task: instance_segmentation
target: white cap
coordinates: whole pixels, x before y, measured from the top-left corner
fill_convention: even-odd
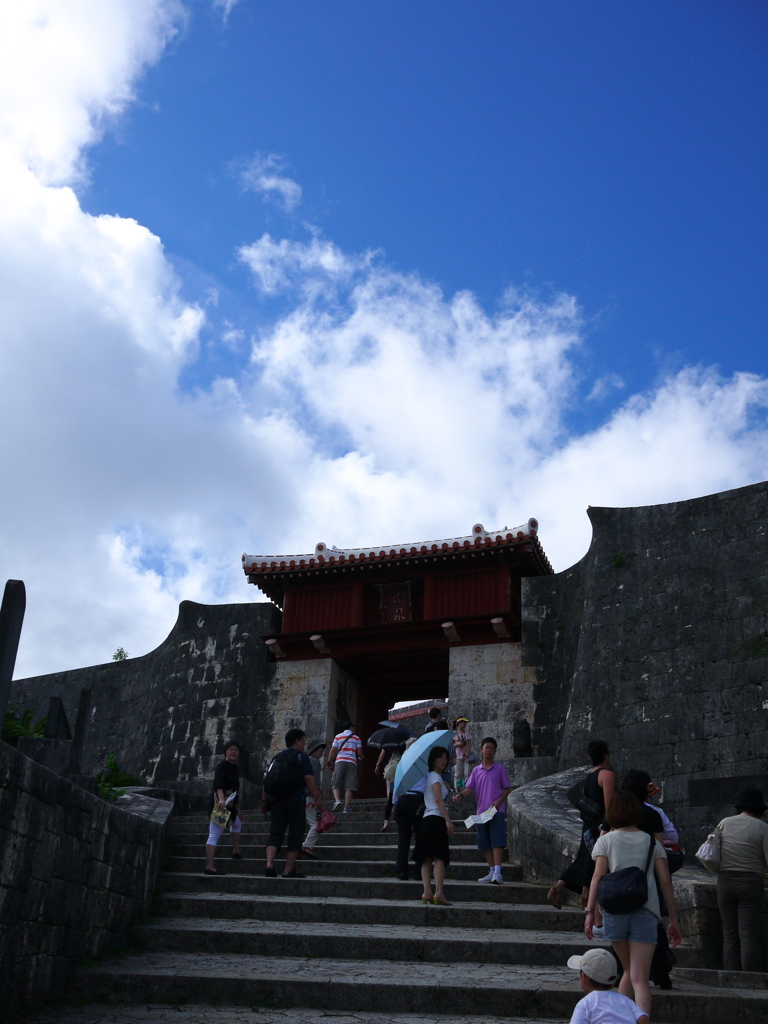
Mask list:
[[[592,980],[600,984],[612,986],[616,984],[618,973],[616,960],[613,954],[607,950],[600,948],[593,948],[581,955],[575,955],[570,957],[567,962],[568,967],[576,970],[580,970]]]

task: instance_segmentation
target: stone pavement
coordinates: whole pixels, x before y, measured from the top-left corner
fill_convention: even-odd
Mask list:
[[[174,818],[165,874],[152,919],[132,930],[130,953],[83,968],[73,986],[72,1000],[83,1006],[36,1014],[27,1024],[116,1024],[132,1021],[222,1024],[224,1013],[229,1021],[353,1024],[422,1024],[449,1023],[526,1024],[567,1021],[581,994],[577,976],[564,966],[568,956],[589,947],[582,933],[583,915],[575,906],[556,911],[546,903],[546,887],[521,883],[517,867],[504,865],[504,886],[477,885],[486,866],[474,847],[474,834],[457,826],[446,890],[453,907],[422,906],[420,881],[403,882],[394,878],[395,831],[380,834],[382,801],[358,801],[353,812],[317,843],[318,861],[299,861],[305,879],[264,878],[263,848],[267,825],[257,812],[249,812],[241,839],[245,859],[233,862],[225,837],[216,863],[228,873],[215,878],[202,873],[206,823],[202,815],[181,815]],[[671,992],[654,992],[653,1020],[667,1024],[768,1024],[768,992],[720,988],[677,979]],[[690,951],[679,949],[680,963],[695,968]]]
[[[39,1013],[24,1019],[26,1024],[435,1024],[434,1015],[359,1013],[341,1013],[333,1011],[298,1009],[275,1010],[256,1007],[229,1007],[222,1009],[204,1005],[107,1007],[96,1004],[48,1013]],[[524,1018],[506,1018],[483,1016],[483,1024],[561,1024],[562,1019]],[[477,1024],[477,1015],[440,1016],[441,1024]]]

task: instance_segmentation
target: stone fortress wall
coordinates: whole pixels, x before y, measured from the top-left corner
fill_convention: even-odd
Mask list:
[[[156,886],[166,831],[174,807],[171,801],[136,796],[120,805],[111,805],[0,741],[0,923],[0,996],[5,1020],[17,1008],[63,996],[74,971],[87,957],[96,957],[122,943],[131,924],[148,911]]]
[[[735,792],[749,781],[768,789],[768,482],[692,500],[638,508],[592,508],[593,541],[582,561],[558,575],[523,580],[522,666],[535,673],[533,739],[535,754],[558,756],[560,771],[585,763],[587,740],[600,735],[610,744],[619,773],[631,767],[645,768],[663,789],[662,803],[681,831],[689,853],[698,846],[706,830],[723,815],[732,813]]]
[[[275,687],[276,667],[260,637],[279,631],[280,612],[272,603],[253,603],[207,606],[184,600],[180,606],[178,619],[167,639],[148,655],[122,661],[18,680],[12,684],[9,706],[20,709],[33,708],[37,718],[45,716],[51,695],[61,697],[70,723],[74,722],[82,687],[91,688],[91,711],[83,754],[82,772],[90,776],[102,769],[106,756],[113,754],[121,768],[155,783],[211,777],[227,737],[236,736],[245,747],[243,765],[251,776],[261,771],[263,755],[275,732],[280,687]]]

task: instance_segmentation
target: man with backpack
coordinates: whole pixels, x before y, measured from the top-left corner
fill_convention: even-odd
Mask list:
[[[271,817],[270,834],[267,841],[265,877],[277,877],[274,861],[280,849],[287,828],[288,836],[286,859],[282,877],[293,878],[307,877],[295,869],[295,862],[301,849],[305,816],[305,795],[307,789],[314,799],[316,808],[322,810],[322,799],[315,778],[311,762],[305,751],[306,733],[298,728],[292,728],[285,735],[286,749],[277,754],[270,764],[264,777],[263,790],[263,800],[268,804]]]

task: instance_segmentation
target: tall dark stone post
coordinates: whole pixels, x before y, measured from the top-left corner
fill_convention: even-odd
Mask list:
[[[79,775],[81,771],[82,754],[91,704],[91,688],[82,688],[78,708],[77,717],[70,759],[70,774]]]
[[[26,593],[23,581],[9,579],[6,583],[0,613],[0,729],[4,721],[26,605]]]

